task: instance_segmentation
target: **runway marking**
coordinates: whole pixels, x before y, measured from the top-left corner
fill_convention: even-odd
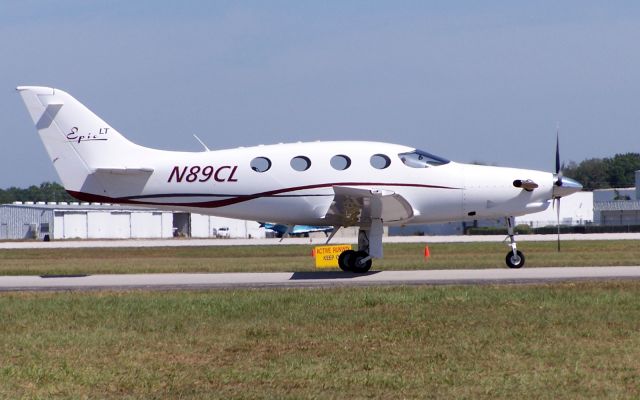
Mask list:
[[[375,271],[364,274],[336,272],[222,273],[121,274],[76,276],[57,276],[53,279],[39,276],[0,276],[0,291],[49,291],[72,290],[128,290],[132,289],[163,290],[232,289],[241,288],[288,288],[373,286],[396,285],[465,285],[547,283],[571,281],[598,280],[640,279],[640,266],[628,266],[624,267],[569,267],[506,269],[425,270],[407,271]]]

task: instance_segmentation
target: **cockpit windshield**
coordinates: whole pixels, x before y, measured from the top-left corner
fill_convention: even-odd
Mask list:
[[[404,164],[410,167],[415,168],[425,168],[438,166],[446,164],[450,162],[450,161],[441,157],[437,156],[421,150],[416,149],[416,150],[409,152],[397,154]]]

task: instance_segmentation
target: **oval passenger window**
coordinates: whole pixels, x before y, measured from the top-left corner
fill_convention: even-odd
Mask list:
[[[252,170],[258,172],[265,172],[270,169],[272,164],[270,160],[268,158],[264,157],[256,157],[251,161],[250,165]]]
[[[376,154],[372,156],[371,155],[370,162],[371,164],[374,168],[379,169],[384,169],[390,166],[391,161],[389,157],[383,154]]]
[[[290,164],[293,169],[297,171],[304,171],[310,168],[311,164],[311,162],[309,158],[304,156],[296,156],[291,160]]]
[[[351,162],[350,158],[345,155],[336,155],[331,158],[330,163],[333,168],[337,170],[345,170],[350,167],[351,163]]]

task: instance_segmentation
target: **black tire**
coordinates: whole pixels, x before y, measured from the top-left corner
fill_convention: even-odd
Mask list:
[[[506,263],[509,268],[516,268],[514,269],[521,268],[525,263],[525,258],[522,252],[518,250],[516,252],[517,256],[514,256],[513,252],[509,251],[506,256]]]
[[[369,256],[369,254],[364,251],[358,251],[349,259],[351,271],[355,273],[365,273],[369,271],[372,265],[372,258],[363,263],[360,261]]]
[[[340,254],[338,258],[338,262],[340,269],[346,272],[350,272],[351,270],[351,261],[356,252],[353,250],[345,250]]]

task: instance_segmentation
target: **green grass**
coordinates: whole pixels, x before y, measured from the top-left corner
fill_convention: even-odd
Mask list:
[[[41,249],[0,250],[0,275],[50,274],[146,273],[153,272],[238,272],[315,271],[311,245],[279,245],[268,246],[179,247],[147,248]],[[374,260],[373,270],[441,269],[460,268],[505,268],[504,259],[509,247],[499,243],[456,243],[452,244],[429,244],[431,258],[424,260],[424,244],[384,244],[385,258],[381,260]],[[561,253],[556,253],[556,244],[552,242],[535,242],[521,243],[518,248],[525,252],[527,267],[568,266],[596,266],[637,265],[640,259],[640,247],[636,241],[564,241]]]
[[[529,286],[422,287],[215,291],[194,292],[2,293],[0,299],[0,398],[447,398],[556,398],[640,398],[640,281]]]

